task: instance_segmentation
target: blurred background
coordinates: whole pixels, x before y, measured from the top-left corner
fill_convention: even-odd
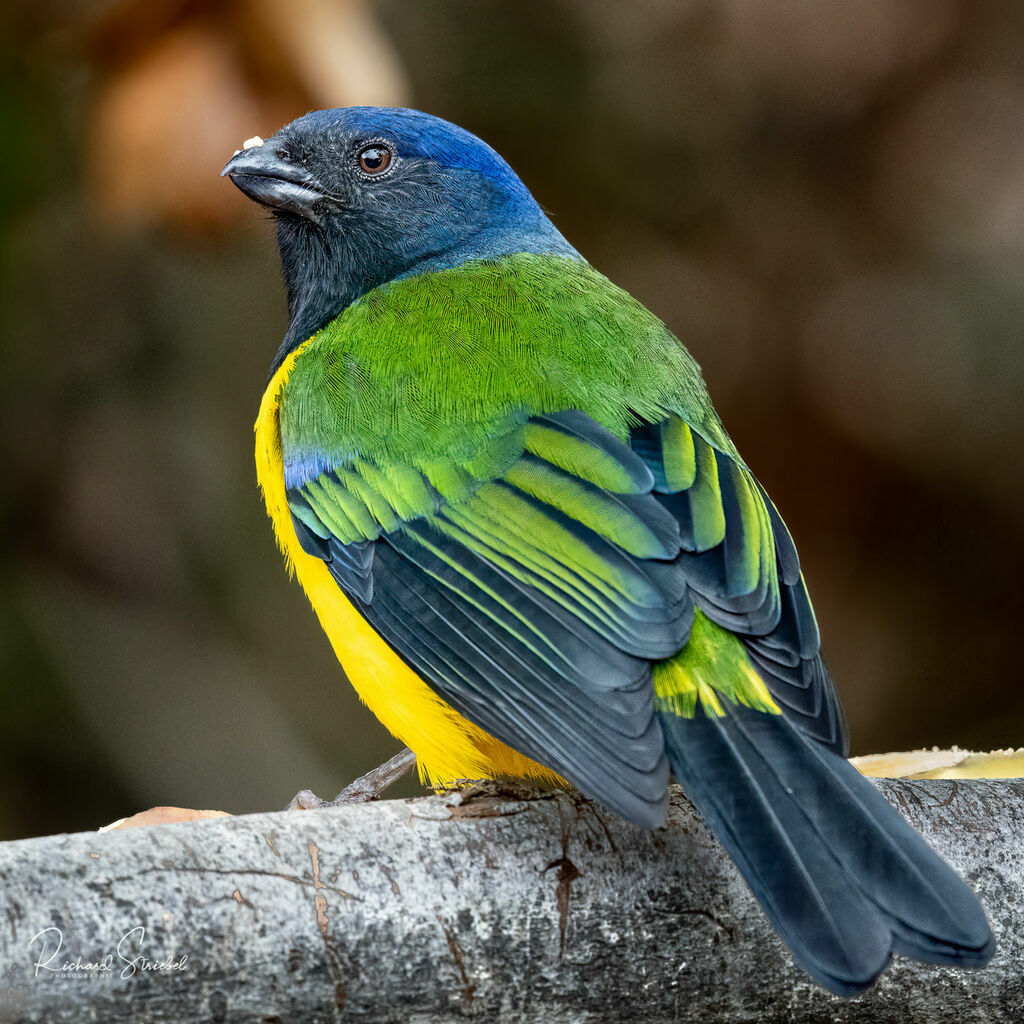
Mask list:
[[[568,238],[599,268],[658,313],[697,356],[726,426],[787,519],[801,553],[857,753],[957,744],[983,749],[1024,745],[1024,694],[1020,668],[1024,532],[1024,5],[1014,0],[565,0],[33,0],[0,6],[0,516],[0,838],[90,828],[157,803],[242,812],[280,807],[303,786],[327,796],[398,749],[352,694],[298,585],[287,580],[255,484],[251,432],[269,363],[286,325],[270,220],[217,174],[235,147],[313,108],[361,103],[416,106],[467,126],[505,154]]]

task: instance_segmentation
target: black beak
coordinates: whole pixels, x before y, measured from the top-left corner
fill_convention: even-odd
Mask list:
[[[273,138],[265,142],[237,152],[222,169],[221,176],[227,176],[248,197],[268,208],[297,215],[319,223],[318,208],[325,198],[325,192],[307,171],[279,154]]]

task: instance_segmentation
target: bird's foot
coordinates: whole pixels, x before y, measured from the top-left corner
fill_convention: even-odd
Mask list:
[[[326,801],[307,790],[300,790],[287,806],[286,810],[304,810],[370,801],[378,798],[383,791],[407,773],[416,764],[416,755],[407,747],[377,768],[356,780],[346,787],[332,801]]]
[[[525,801],[550,798],[555,791],[551,787],[538,784],[525,780],[505,778],[497,779],[473,779],[455,780],[451,785],[434,789],[438,795],[444,795],[448,806],[457,807],[482,798],[501,800]]]
[[[297,792],[285,808],[285,810],[301,810],[316,809],[322,807],[329,806],[329,802],[324,800],[308,789],[304,789]]]

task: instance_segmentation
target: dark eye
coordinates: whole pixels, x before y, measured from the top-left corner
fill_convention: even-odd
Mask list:
[[[390,166],[392,159],[391,151],[386,147],[379,144],[373,144],[363,148],[358,154],[358,163],[361,170],[365,173],[371,175],[380,174]]]

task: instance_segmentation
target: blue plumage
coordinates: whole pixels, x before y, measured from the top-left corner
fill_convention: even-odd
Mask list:
[[[417,712],[381,684],[378,667],[361,677],[371,708],[421,756],[447,727],[454,746],[483,729],[472,756],[458,761],[500,775],[549,770],[643,827],[657,828],[664,820],[669,769],[693,799],[802,965],[832,991],[851,995],[872,983],[895,951],[938,963],[983,966],[995,948],[983,910],[966,885],[845,760],[845,728],[793,543],[779,515],[733,447],[709,403],[697,365],[661,323],[582,261],[499,154],[463,129],[416,111],[360,107],[307,114],[225,169],[247,193],[275,210],[291,315],[258,442],[262,484],[280,535],[311,595],[340,653],[367,623],[392,661],[387,678],[411,668]],[[445,717],[417,690],[422,683],[445,703]],[[385,663],[361,632],[372,666]],[[358,689],[363,664],[345,663]],[[316,331],[313,345],[281,363]],[[335,584],[349,599],[339,614]]]
[[[278,239],[289,298],[290,326],[272,367],[272,373],[290,352],[354,301],[376,287],[409,276],[518,253],[543,254],[582,259],[558,231],[508,164],[495,151],[458,126],[410,109],[355,107],[309,113],[286,126],[257,151],[264,162],[277,158],[301,170],[301,180],[334,202],[332,215],[311,232],[295,218],[278,217]],[[384,137],[394,149],[393,162],[368,194],[351,166],[354,154]]]
[[[284,137],[302,135],[319,138],[322,142],[356,139],[362,144],[385,139],[394,143],[398,156],[425,158],[452,169],[468,170],[492,179],[504,190],[520,194],[523,198],[533,202],[532,196],[504,159],[490,146],[458,125],[410,108],[382,108],[363,106],[354,106],[310,112],[285,126],[278,135]]]

